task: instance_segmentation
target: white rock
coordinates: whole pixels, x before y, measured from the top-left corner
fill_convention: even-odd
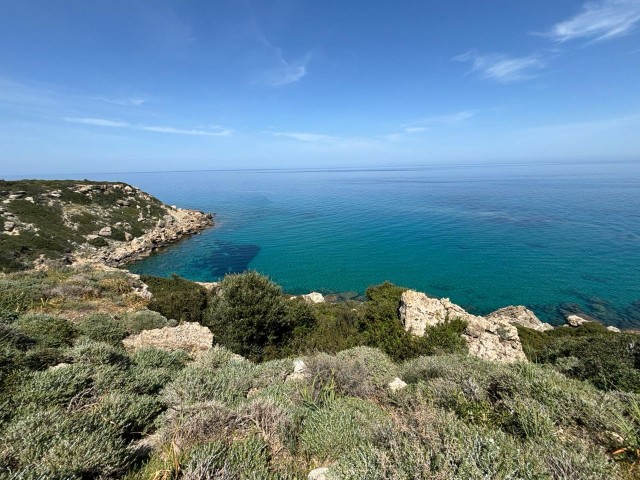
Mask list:
[[[621,333],[621,330],[618,328],[614,326],[608,326],[607,329],[608,330],[615,333]]]
[[[127,232],[125,232],[124,235],[125,241],[129,242],[130,241],[133,239],[133,235],[131,233]]]
[[[286,381],[294,381],[306,379],[309,376],[307,367],[305,363],[302,359],[295,359],[293,363],[294,369],[293,373],[287,376]]]
[[[309,472],[308,476],[308,480],[327,480],[328,467],[321,467],[313,470]]]
[[[403,389],[407,386],[406,382],[397,377],[390,382],[389,382],[388,386],[391,391],[392,392],[396,392]]]
[[[527,361],[516,328],[508,322],[501,319],[490,319],[470,314],[447,298],[439,299],[430,298],[423,293],[409,290],[402,293],[399,312],[406,331],[418,336],[424,336],[426,329],[444,322],[447,320],[460,319],[466,322],[467,326],[462,336],[467,343],[470,354],[491,361],[508,362]]]
[[[98,235],[105,237],[110,237],[112,234],[112,230],[110,226],[106,226],[108,227],[103,227],[98,233]]]
[[[588,320],[578,315],[570,315],[566,317],[566,323],[572,327],[577,327],[583,325],[584,323],[588,323]]]
[[[546,331],[555,328],[551,325],[540,321],[536,315],[530,310],[523,306],[508,306],[495,311],[487,315],[486,318],[492,320],[496,320],[513,324],[518,324],[525,327],[539,331]]]
[[[306,301],[310,303],[322,303],[325,301],[323,295],[317,292],[311,292],[311,293],[303,295],[302,294],[302,298]]]
[[[4,224],[4,230],[9,232],[13,231],[15,227],[15,223],[10,221],[5,221]]]
[[[213,335],[209,329],[195,322],[185,322],[175,327],[166,327],[159,329],[144,330],[138,334],[127,337],[122,342],[125,347],[130,350],[137,350],[143,348],[152,347],[169,351],[178,350],[183,350],[192,354],[211,349],[213,344]]]
[[[30,196],[24,198],[25,201],[28,201],[33,204],[34,202],[35,204],[34,198]]]

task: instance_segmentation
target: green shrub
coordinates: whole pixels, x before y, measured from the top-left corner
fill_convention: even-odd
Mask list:
[[[126,330],[130,334],[137,334],[144,330],[157,329],[167,327],[172,327],[177,325],[177,320],[169,320],[164,316],[157,312],[149,310],[141,310],[125,314],[122,320]]]
[[[107,246],[108,242],[102,237],[98,236],[87,241],[89,242],[86,242],[90,245],[98,248]]]
[[[276,347],[285,343],[295,327],[287,315],[287,309],[281,289],[267,278],[255,272],[228,275],[221,281],[218,293],[212,298],[204,320],[205,325],[209,326],[220,344],[239,354],[254,360],[261,360],[270,346]]]
[[[121,340],[127,336],[127,331],[124,327],[121,321],[117,320],[108,314],[102,313],[96,313],[85,317],[75,324],[78,332],[92,340],[113,344],[120,344]]]
[[[68,320],[50,315],[42,314],[27,314],[20,317],[14,324],[17,330],[30,337],[36,341],[39,345],[56,348],[70,345],[72,340],[76,337],[77,332],[72,323]]]
[[[164,410],[164,406],[157,396],[130,394],[132,393],[109,393],[100,399],[99,403],[94,413],[100,421],[108,424],[117,429],[118,433],[128,439],[139,438],[151,428],[156,417]]]
[[[300,443],[301,453],[320,462],[336,460],[342,455],[360,447],[370,444],[376,436],[380,435],[391,426],[390,420],[384,411],[371,402],[354,398],[338,398],[323,407],[311,412],[304,421],[303,430],[300,436]]]
[[[193,282],[184,279],[176,275],[169,278],[154,277],[143,275],[140,280],[148,285],[149,289],[153,295],[152,301],[147,305],[149,309],[158,312],[167,318],[180,321],[197,322],[202,323],[203,313],[207,306],[207,292],[205,288]]]
[[[130,359],[127,355],[122,345],[118,346],[102,342],[90,341],[81,341],[67,351],[70,358],[75,362],[79,364],[92,365],[96,366],[101,365],[108,365],[120,368],[127,368],[130,363]]]
[[[554,364],[567,376],[589,381],[597,387],[604,390],[619,390],[640,393],[640,336],[633,334],[608,332],[602,325],[590,322],[579,327],[571,328],[559,328],[544,332],[538,332],[522,327],[517,327],[527,357],[537,362]]]

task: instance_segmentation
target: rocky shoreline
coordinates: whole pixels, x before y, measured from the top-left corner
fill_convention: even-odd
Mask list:
[[[214,225],[213,214],[198,211],[179,208],[172,206],[167,208],[164,218],[159,219],[155,227],[141,236],[133,238],[128,238],[123,241],[112,240],[108,245],[99,248],[83,246],[76,254],[74,263],[102,263],[111,267],[121,267],[144,258],[162,248],[177,242],[182,239],[197,234]],[[100,235],[108,236],[109,232],[103,228]]]

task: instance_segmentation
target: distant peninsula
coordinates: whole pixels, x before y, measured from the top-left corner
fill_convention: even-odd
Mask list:
[[[212,214],[167,205],[151,195],[133,186],[120,182],[38,180],[0,181],[0,212],[3,222],[0,237],[0,271],[7,273],[37,267],[45,262],[55,261],[65,264],[95,262],[116,267],[141,259],[156,250],[190,235],[196,234],[214,224]]]

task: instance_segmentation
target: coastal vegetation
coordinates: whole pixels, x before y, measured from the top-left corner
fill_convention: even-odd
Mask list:
[[[518,329],[531,363],[502,364],[467,356],[459,334],[464,322],[453,320],[429,329],[423,338],[406,335],[397,314],[402,288],[387,283],[367,289],[367,301],[313,304],[291,298],[268,279],[253,272],[227,276],[212,292],[182,278],[156,279],[145,277],[154,300],[139,295],[141,280],[123,271],[83,266],[14,273],[1,277],[0,374],[0,463],[5,478],[185,478],[305,478],[313,468],[328,467],[327,478],[634,478],[639,474],[640,402],[635,381],[638,371],[628,352],[633,334],[614,334],[594,324],[542,332]],[[200,321],[214,332],[217,345],[198,355],[155,348],[125,349],[121,339],[146,330],[174,326],[180,321]],[[594,365],[616,374],[603,382]],[[397,377],[408,385],[396,391],[388,386]],[[180,309],[179,298],[188,298],[189,310]],[[304,361],[304,369],[296,371],[295,358]],[[598,348],[583,348],[588,341]]]

